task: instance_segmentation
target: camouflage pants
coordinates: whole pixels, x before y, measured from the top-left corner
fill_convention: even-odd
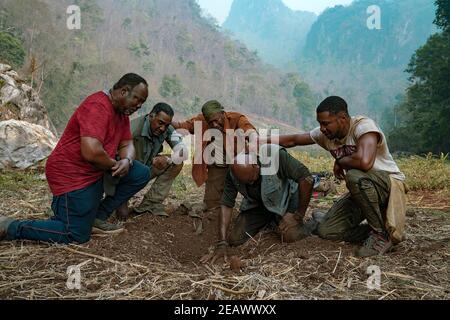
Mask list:
[[[317,227],[317,234],[321,237],[325,239],[357,243],[362,241],[366,238],[371,229],[380,232],[385,232],[385,214],[389,200],[391,184],[390,182],[389,173],[382,171],[374,171],[364,172],[357,170],[349,170],[346,176],[346,183],[349,193],[334,204],[327,214],[324,221]],[[360,224],[366,219],[369,225]]]
[[[167,197],[170,191],[173,182],[179,174],[183,168],[183,164],[178,165],[172,164],[163,170],[159,170],[153,167],[151,171],[151,180],[156,179],[150,189],[145,195],[139,207],[133,209],[138,213],[152,212],[154,214],[164,212],[164,208],[163,203]]]

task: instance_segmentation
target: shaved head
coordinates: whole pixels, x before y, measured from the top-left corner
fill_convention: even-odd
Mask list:
[[[236,157],[234,162],[231,166],[231,171],[236,178],[242,183],[249,184],[253,183],[259,179],[260,175],[260,167],[257,163],[256,156],[249,154],[241,154]]]

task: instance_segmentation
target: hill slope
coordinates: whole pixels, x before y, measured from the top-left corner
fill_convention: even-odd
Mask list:
[[[253,50],[257,50],[263,60],[276,66],[283,67],[298,58],[298,56],[305,43],[307,35],[313,23],[316,21],[317,17],[314,13],[303,11],[294,11],[290,9],[280,0],[234,0],[230,13],[223,26],[227,30],[231,31],[237,39],[243,42]]]
[[[81,8],[82,30],[68,30],[66,26],[66,9],[73,1],[30,0],[4,0],[0,5],[0,20],[23,39],[28,56],[23,73],[28,74],[41,89],[42,97],[56,126],[61,130],[74,109],[86,95],[111,86],[122,74],[129,72],[139,73],[148,79],[150,86],[150,97],[144,112],[157,102],[163,100],[173,104],[177,111],[189,115],[198,113],[205,100],[217,99],[223,102],[228,109],[270,117],[274,117],[298,126],[301,122],[299,107],[293,93],[298,82],[286,81],[287,76],[273,68],[262,63],[256,54],[248,50],[243,44],[233,40],[220,32],[220,28],[201,16],[201,11],[195,0],[82,0],[76,1]]]

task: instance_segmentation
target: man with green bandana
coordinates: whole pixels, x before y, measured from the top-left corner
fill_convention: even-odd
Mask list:
[[[173,125],[176,129],[183,129],[187,131],[191,134],[202,134],[203,138],[208,129],[215,129],[223,134],[223,139],[211,141],[202,141],[202,152],[201,163],[194,163],[192,167],[192,175],[194,180],[199,187],[206,183],[204,198],[204,211],[213,212],[220,212],[221,201],[224,185],[225,178],[229,167],[226,161],[227,157],[232,159],[241,152],[235,142],[233,150],[233,154],[226,155],[226,141],[225,134],[227,130],[232,130],[235,132],[240,129],[244,133],[249,135],[256,134],[256,130],[245,115],[237,112],[226,112],[223,106],[216,100],[206,102],[202,109],[202,114],[183,122],[174,122]],[[214,143],[215,150],[214,159],[210,164],[205,163],[203,155],[207,147]],[[195,123],[200,126],[202,132],[195,132]]]
[[[162,103],[158,103],[148,115],[139,118],[132,121],[132,128],[133,140],[136,151],[136,158],[151,169],[151,180],[155,180],[151,188],[145,195],[143,200],[139,206],[134,208],[134,212],[139,214],[150,213],[156,216],[160,216],[167,217],[168,215],[165,210],[163,204],[169,193],[174,180],[179,174],[183,167],[183,162],[187,157],[187,151],[181,136],[175,130],[171,124],[174,115],[174,111],[168,104]],[[124,203],[116,212],[117,216],[122,219],[126,219],[129,214],[128,203]],[[167,142],[172,149],[176,149],[172,157],[161,155],[164,142]],[[173,161],[176,157],[177,161]]]

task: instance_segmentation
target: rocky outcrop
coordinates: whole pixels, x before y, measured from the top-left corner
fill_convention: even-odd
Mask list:
[[[40,99],[37,93],[19,77],[18,73],[9,66],[4,64],[0,64],[0,169],[9,168],[25,169],[33,166],[46,158],[51,153],[57,142],[56,131],[48,116],[47,110]]]
[[[11,120],[11,119],[29,122],[35,124],[40,125],[56,134],[56,131],[48,116],[47,110],[40,99],[38,95],[29,85],[25,84],[16,71],[12,70],[10,66],[4,64],[0,64],[0,121]]]
[[[8,168],[17,169],[27,169],[46,159],[55,147],[57,142],[56,136],[49,130],[42,126],[23,121],[11,120],[0,122],[0,169]]]

